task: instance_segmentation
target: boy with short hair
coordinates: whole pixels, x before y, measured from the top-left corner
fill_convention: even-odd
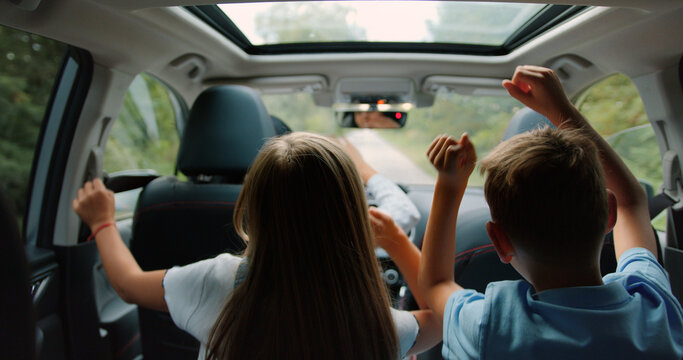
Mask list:
[[[532,66],[519,66],[512,79],[502,82],[510,95],[548,118],[558,129],[543,129],[520,135],[496,147],[481,163],[482,171],[486,171],[485,194],[493,219],[485,226],[502,262],[511,264],[527,280],[492,282],[483,294],[464,289],[454,282],[455,225],[459,206],[477,157],[466,133],[458,140],[445,136],[437,137],[428,150],[429,159],[439,172],[423,247],[419,278],[420,289],[429,307],[444,319],[444,357],[451,358],[653,358],[683,359],[683,312],[680,304],[672,294],[667,275],[656,259],[656,242],[650,223],[646,196],[641,186],[619,157],[591,126],[566,97],[553,70]],[[613,228],[618,263],[616,272],[601,278],[599,260],[603,237]]]

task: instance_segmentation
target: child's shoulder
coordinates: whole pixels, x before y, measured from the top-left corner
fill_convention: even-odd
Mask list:
[[[452,293],[446,306],[445,312],[457,312],[466,311],[472,314],[479,313],[479,316],[485,316],[492,312],[506,312],[518,307],[523,307],[523,301],[532,288],[530,284],[524,280],[505,280],[492,282],[488,284],[484,293],[471,289],[464,289],[456,291]]]
[[[177,266],[168,270],[165,277],[164,283],[181,283],[185,286],[192,284],[200,286],[204,283],[208,282],[215,285],[219,283],[224,285],[233,281],[238,267],[243,258],[232,254],[225,253],[212,258],[203,260],[183,266]]]
[[[223,253],[211,259],[204,260],[199,263],[205,263],[205,270],[210,277],[216,281],[223,282],[227,279],[233,279],[236,273],[240,263],[244,260],[244,257],[239,256],[227,253]]]
[[[657,291],[662,292],[671,293],[671,287],[667,272],[657,260],[656,256],[646,249],[638,247],[634,247],[625,251],[618,260],[617,265],[616,272],[605,276],[602,280],[606,283],[619,281],[623,283],[625,287],[629,288],[632,284],[644,282],[652,286],[656,286]]]

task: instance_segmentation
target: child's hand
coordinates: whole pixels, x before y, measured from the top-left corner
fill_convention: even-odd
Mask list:
[[[517,67],[511,80],[504,80],[502,84],[506,89],[510,95],[532,109],[545,116],[558,128],[563,122],[574,118],[573,114],[576,110],[565,94],[558,78],[554,71],[550,69],[536,66],[525,65]]]
[[[81,218],[93,231],[101,225],[110,222],[114,222],[114,214],[115,210],[114,203],[114,195],[112,191],[108,190],[100,179],[96,178],[93,182],[88,181],[84,185],[78,192],[78,197],[72,201],[72,205],[74,210]]]
[[[387,249],[395,245],[399,244],[401,240],[407,239],[407,235],[405,233],[394,221],[390,215],[374,207],[370,207],[369,212],[370,218],[375,240],[375,245]]]
[[[466,186],[469,177],[474,169],[477,159],[475,150],[473,145],[469,140],[467,133],[464,133],[459,140],[447,135],[437,136],[430,146],[427,153],[430,161],[438,171],[440,176],[444,176],[460,186]]]

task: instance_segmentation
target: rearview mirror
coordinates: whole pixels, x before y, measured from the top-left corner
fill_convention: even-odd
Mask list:
[[[344,112],[338,112],[337,115],[338,122],[341,127],[374,128],[400,128],[404,126],[407,119],[407,113],[390,111],[386,112],[374,111],[346,111]]]

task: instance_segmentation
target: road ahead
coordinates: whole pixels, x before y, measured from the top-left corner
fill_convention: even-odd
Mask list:
[[[416,165],[406,156],[392,145],[378,135],[374,131],[367,129],[358,129],[347,134],[346,137],[359,151],[368,164],[375,168],[378,172],[398,183],[407,184],[433,184],[435,179]]]

